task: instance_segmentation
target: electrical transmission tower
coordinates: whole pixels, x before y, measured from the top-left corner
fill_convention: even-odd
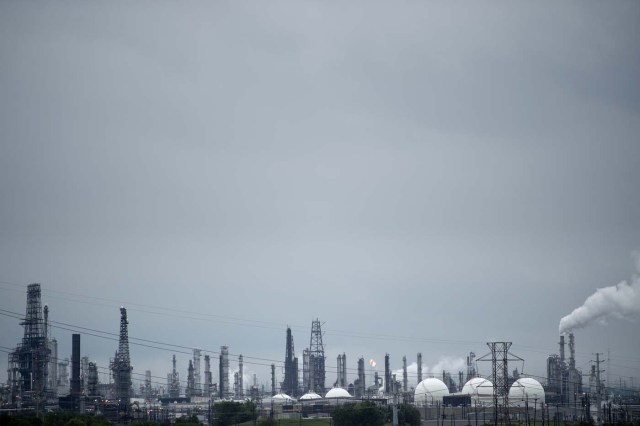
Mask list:
[[[319,394],[324,394],[325,386],[325,360],[324,347],[322,339],[321,323],[318,318],[312,322],[312,326],[309,351],[309,368],[310,390]]]
[[[119,346],[111,366],[113,374],[115,387],[115,395],[118,402],[118,413],[128,413],[130,399],[132,386],[131,375],[132,368],[130,362],[128,335],[128,326],[127,313],[125,307],[120,307],[121,316],[119,342]]]
[[[497,425],[500,417],[499,412],[502,411],[502,416],[508,423],[509,419],[509,399],[508,395],[509,391],[508,361],[525,361],[521,358],[509,353],[512,342],[486,342],[490,349],[490,353],[478,359],[478,361],[491,361],[492,365],[493,394],[494,414],[494,424]]]

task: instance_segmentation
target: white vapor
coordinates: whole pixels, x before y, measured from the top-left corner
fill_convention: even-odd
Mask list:
[[[561,319],[559,325],[559,330],[561,334],[566,333],[575,329],[584,327],[598,320],[603,321],[611,317],[631,317],[640,314],[640,275],[634,274],[629,282],[623,281],[616,285],[603,288],[597,289],[595,293],[588,297],[583,304]],[[632,255],[635,261],[637,270],[640,274],[640,252],[634,251]]]
[[[422,369],[423,375],[423,379],[429,377],[440,377],[443,371],[450,372],[456,379],[458,371],[466,370],[466,360],[460,357],[442,356],[434,366],[430,367],[423,363]],[[412,362],[407,365],[407,371],[409,378],[409,383],[417,383],[417,373],[418,367],[416,362]],[[403,370],[401,368],[396,370],[392,370],[392,374],[396,374],[396,380],[402,381]]]

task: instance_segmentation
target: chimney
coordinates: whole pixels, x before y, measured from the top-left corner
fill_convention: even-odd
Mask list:
[[[75,397],[79,397],[81,393],[80,365],[80,334],[72,334],[72,348],[71,371],[72,374],[71,379],[71,395]]]
[[[575,368],[575,344],[574,337],[573,333],[569,333],[569,346],[570,354],[569,365],[571,368]]]
[[[560,358],[561,362],[564,362],[565,360],[565,342],[564,335],[561,335],[560,338],[559,346],[560,350]]]

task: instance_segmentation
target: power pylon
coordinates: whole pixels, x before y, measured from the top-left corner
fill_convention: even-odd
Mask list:
[[[508,361],[525,361],[521,358],[508,352],[513,342],[486,342],[491,352],[478,359],[478,361],[487,361],[491,360],[492,366],[493,393],[494,413],[494,424],[497,425],[500,418],[499,412],[502,411],[502,418],[509,422],[509,390]]]

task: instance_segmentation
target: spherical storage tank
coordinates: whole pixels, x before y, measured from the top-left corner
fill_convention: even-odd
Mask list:
[[[325,396],[326,399],[351,398],[352,398],[348,391],[340,387],[335,387],[328,391]]]
[[[472,399],[477,400],[490,400],[493,396],[493,384],[488,380],[480,377],[476,377],[469,380],[463,387],[461,394],[471,395]]]
[[[300,397],[299,400],[300,401],[311,401],[319,399],[322,399],[322,397],[316,393],[314,392],[308,392]]]
[[[419,405],[441,403],[444,395],[448,395],[449,393],[448,387],[441,380],[434,378],[428,378],[417,384],[414,395],[414,402]]]
[[[536,403],[541,403],[545,401],[545,393],[542,385],[537,380],[530,378],[521,378],[513,383],[509,391],[509,400],[510,404],[524,406],[527,400],[530,406]]]
[[[288,395],[284,393],[279,393],[275,395],[270,399],[275,403],[280,404],[289,404],[293,402],[293,399]]]

